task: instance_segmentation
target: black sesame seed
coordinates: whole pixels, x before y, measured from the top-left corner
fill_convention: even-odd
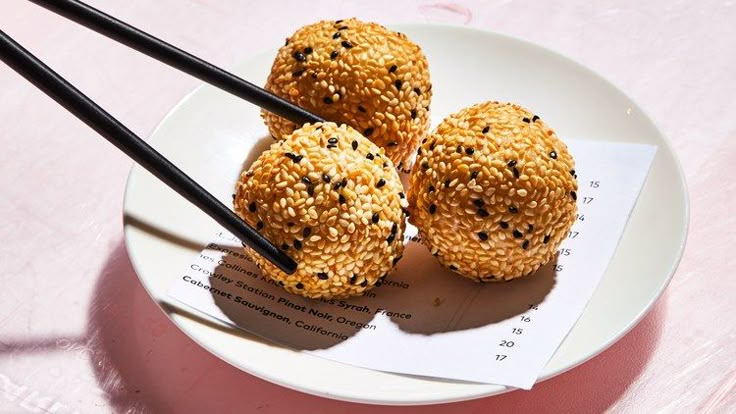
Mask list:
[[[427,161],[424,161],[421,166],[422,166],[422,168],[426,170],[427,169],[429,168],[429,165]]]
[[[324,103],[327,104],[332,104],[334,102],[332,98],[330,97],[324,97],[323,100]]]
[[[578,200],[577,199],[577,195],[575,191],[571,191],[570,194],[574,201]]]
[[[393,222],[391,230],[391,234],[396,234],[398,230],[398,226],[395,222],[394,224]]]
[[[325,147],[328,149],[338,148],[337,147],[337,145],[335,144],[329,144]]]
[[[362,106],[358,106],[358,111],[364,113],[366,112],[366,109]]]
[[[518,212],[518,208],[514,206],[509,206],[509,212],[513,214],[516,214]]]
[[[232,200],[235,200],[236,198],[236,194],[233,193],[232,196]]]
[[[344,21],[341,19],[340,20],[336,20],[335,23],[335,24],[339,24]]]
[[[296,239],[295,239],[293,243],[294,248],[297,250],[301,250],[302,248],[302,242],[300,240]]]
[[[408,217],[411,215],[409,210],[405,208],[402,208],[402,212]]]
[[[256,225],[256,229],[260,231],[261,230],[264,228],[264,222],[262,221],[258,221]]]
[[[398,146],[400,144],[396,141],[391,141],[393,142],[389,142],[387,145],[390,147]]]
[[[297,70],[291,73],[293,77],[298,77],[302,75],[304,73],[304,69],[299,69],[301,70]]]
[[[395,239],[395,234],[390,234],[386,240],[387,244],[391,244]]]
[[[526,123],[530,123],[530,119],[526,117],[525,117],[521,120]]]
[[[341,45],[347,49],[349,49],[353,47],[353,45],[348,41],[343,41],[342,40]]]
[[[370,160],[374,160],[375,156],[371,153],[368,153],[366,156],[367,159]]]
[[[401,80],[397,79],[394,83],[395,87],[399,90],[402,88],[403,82]]]
[[[328,278],[328,274],[325,272],[319,272],[318,274],[317,272],[317,277],[321,280],[327,280]]]
[[[516,229],[514,230],[513,231],[513,237],[518,239],[523,237],[523,234],[521,232]]]
[[[304,158],[302,157],[304,156],[291,153],[285,153],[285,156],[293,161],[293,162],[298,163]]]
[[[393,73],[398,69],[397,65],[392,65],[389,69],[389,73]]]
[[[517,168],[513,166],[512,171],[514,178],[519,178],[520,176],[520,174]]]
[[[414,91],[416,95],[421,95],[421,90],[418,88],[414,88],[413,91]]]
[[[436,143],[434,142],[432,142],[429,147],[429,150],[434,150]]]
[[[282,281],[278,281],[278,283],[280,286],[284,286],[284,282]],[[259,267],[261,266],[257,265],[258,268],[261,268]]]
[[[322,178],[325,183],[329,183],[331,181],[331,177],[327,174],[325,172],[322,176]]]
[[[450,270],[455,271],[459,270],[458,269],[455,265],[451,265],[449,266]]]
[[[353,141],[352,141],[351,145],[353,150],[357,150],[358,146],[358,142],[355,140]]]
[[[431,204],[429,208],[429,213],[431,214],[435,214],[437,209],[437,206],[435,204]]]
[[[398,194],[401,199],[404,199],[405,198],[405,194],[403,192],[399,192]]]
[[[411,119],[416,119],[418,113],[416,109],[411,109],[410,113]]]
[[[470,147],[469,147],[465,149],[465,153],[468,155],[472,155],[474,153],[474,149]]]
[[[380,188],[384,186],[385,186],[386,182],[385,179],[381,178],[376,184],[376,188]]]
[[[479,216],[484,217],[488,217],[489,215],[488,211],[482,208],[479,208],[478,211],[477,210]]]
[[[328,143],[332,144],[336,144],[338,142],[338,138],[334,137],[332,137],[328,139]]]
[[[249,171],[247,172],[246,173],[246,177],[251,177],[255,174],[254,173],[253,171]]]
[[[435,191],[435,187],[432,185],[430,185],[428,189],[428,193],[431,193]]]
[[[360,284],[362,287],[366,287],[368,282],[368,281],[364,279],[362,283]]]
[[[294,52],[292,56],[293,56],[294,59],[300,62],[302,62],[306,60],[306,56],[301,52],[297,51],[298,52]]]
[[[309,197],[313,197],[314,195],[314,186],[310,185],[307,188],[307,192]]]
[[[289,246],[288,244],[284,243],[281,245],[281,249],[284,250],[288,250]]]
[[[369,127],[364,131],[364,135],[365,137],[369,137],[374,132],[374,128],[373,127]]]
[[[357,279],[357,275],[354,274],[350,277],[349,282],[351,284],[355,284],[355,283]]]
[[[250,212],[255,212],[257,208],[257,207],[255,202],[251,202],[248,207]]]
[[[459,144],[456,148],[456,153],[462,153],[463,149],[462,151],[462,146],[460,145]]]
[[[330,59],[333,60],[335,60],[339,55],[340,54],[336,51],[332,51],[330,55]]]
[[[312,232],[310,227],[305,227],[302,232],[303,237],[306,238],[310,236]]]
[[[346,203],[346,201],[345,197],[341,194],[339,196],[339,203],[342,204]]]
[[[303,289],[304,287],[304,285],[300,282],[298,282],[295,286],[296,289]]]
[[[301,179],[302,182],[308,185],[311,185],[312,183],[310,179],[306,176],[303,176]]]
[[[573,176],[577,175],[576,174],[576,171],[573,169],[572,171],[571,169],[569,173]]]
[[[478,171],[473,171],[471,174],[471,180],[476,179],[478,177],[479,173]]]
[[[339,30],[347,30],[348,28],[348,26],[342,26],[337,29]]]
[[[448,178],[446,179],[445,179],[444,183],[445,187],[449,187],[451,182],[452,181]]]
[[[549,155],[552,159],[557,159],[557,155],[556,150],[555,152],[554,150],[550,152]]]
[[[341,33],[339,32],[335,32],[337,33],[334,33],[332,37],[333,39],[337,39],[341,37]]]
[[[291,39],[287,38],[286,37],[284,46],[287,46],[289,44],[289,40]]]
[[[550,235],[545,235],[543,239],[543,243],[546,244],[548,243],[550,239]]]
[[[516,166],[517,165],[517,161],[515,160],[510,160],[512,161],[508,161],[507,166],[510,168],[512,168]]]
[[[303,53],[306,55],[312,54],[313,50],[312,47],[307,47],[303,49]]]
[[[540,118],[536,115],[534,115],[532,119],[532,122],[534,122],[538,120]]]
[[[384,162],[382,166],[384,167],[382,168],[387,168],[388,164],[387,162]]]
[[[482,133],[484,134],[490,131],[490,127],[488,126],[487,126],[483,128]]]
[[[509,228],[509,224],[508,223],[504,221],[500,221],[499,224],[502,229],[507,229]]]
[[[375,224],[379,222],[380,218],[378,213],[374,213],[372,216],[371,221]]]
[[[346,187],[348,182],[347,178],[343,178],[342,182],[341,180],[341,185],[344,187]]]
[[[524,250],[528,249],[530,243],[529,240],[525,240],[522,245],[522,247]]]
[[[481,241],[484,241],[488,240],[488,236],[487,233],[483,232],[479,232],[478,235],[478,236]]]
[[[333,190],[337,190],[342,186],[341,182],[337,182],[333,187]]]
[[[483,200],[481,199],[475,199],[474,201],[473,199],[473,204],[478,208],[482,208],[485,204]]]

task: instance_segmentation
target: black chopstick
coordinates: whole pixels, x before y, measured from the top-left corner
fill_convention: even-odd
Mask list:
[[[294,104],[234,75],[153,36],[79,1],[73,0],[28,0],[34,3],[151,57],[254,104],[268,111],[300,125],[306,123],[323,122],[322,118],[307,111]]]
[[[243,221],[229,209],[164,157],[41,61],[0,30],[0,59],[17,72],[97,132],[147,170],[182,196],[206,213],[247,245],[288,274],[295,272],[297,264],[289,257]]]

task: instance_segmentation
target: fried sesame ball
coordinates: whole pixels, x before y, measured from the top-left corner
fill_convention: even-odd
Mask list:
[[[409,200],[411,215],[410,221],[418,227],[423,242],[443,265],[464,276],[479,282],[508,280],[530,274],[552,259],[575,219],[577,185],[573,159],[566,146],[546,123],[527,109],[511,103],[487,102],[466,108],[446,118],[418,149],[418,155],[410,176]]]
[[[244,220],[299,263],[296,272],[289,276],[248,248],[246,250],[263,272],[290,292],[312,298],[341,298],[360,295],[380,282],[395,266],[402,256],[406,201],[401,182],[395,167],[384,151],[349,126],[330,123],[318,123],[304,126],[270,147],[242,174],[236,186],[235,210]]]
[[[427,60],[420,48],[403,34],[391,31],[383,26],[352,19],[318,22],[301,28],[294,33],[278,51],[265,87],[269,91],[333,122],[348,124],[385,150],[390,159],[400,168],[406,168],[420,140],[427,134],[430,122],[429,109],[432,94]],[[264,110],[262,114],[272,136],[278,140],[286,137],[299,126]]]

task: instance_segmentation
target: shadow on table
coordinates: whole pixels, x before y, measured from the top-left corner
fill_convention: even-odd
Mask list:
[[[381,407],[330,400],[301,393],[266,382],[230,366],[203,349],[177,329],[145,292],[134,273],[121,241],[108,259],[98,279],[93,300],[89,308],[88,334],[92,365],[100,388],[116,412],[232,412],[236,406],[240,412],[261,409],[267,412],[283,412],[298,407],[300,412],[403,413],[449,413],[470,411],[517,412],[603,412],[614,404],[642,372],[658,343],[666,314],[666,296],[660,300],[650,313],[626,336],[594,359],[564,374],[536,385],[532,391],[517,391],[503,395],[465,402],[424,407]]]

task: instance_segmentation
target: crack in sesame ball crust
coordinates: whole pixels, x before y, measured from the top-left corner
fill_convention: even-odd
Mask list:
[[[360,295],[378,284],[395,267],[403,252],[406,201],[397,171],[385,152],[352,128],[332,123],[306,125],[284,139],[271,145],[240,178],[236,186],[234,207],[237,214],[298,263],[296,272],[289,276],[248,248],[246,250],[263,272],[290,292],[312,298],[341,298]]]
[[[411,214],[409,221],[418,227],[423,242],[443,265],[470,279],[480,282],[511,280],[532,273],[553,258],[575,220],[577,183],[573,160],[566,146],[540,118],[526,109],[514,104],[494,102],[486,102],[466,108],[446,118],[421,145],[411,174],[408,195]]]
[[[296,31],[278,51],[265,87],[269,91],[331,121],[348,124],[384,149],[393,162],[399,166],[407,168],[418,143],[428,132],[430,123],[429,109],[432,93],[427,60],[419,46],[407,39],[405,35],[391,31],[380,25],[352,19],[335,21],[322,21],[303,27]],[[262,115],[273,137],[280,140],[294,131],[297,125],[263,110]]]

